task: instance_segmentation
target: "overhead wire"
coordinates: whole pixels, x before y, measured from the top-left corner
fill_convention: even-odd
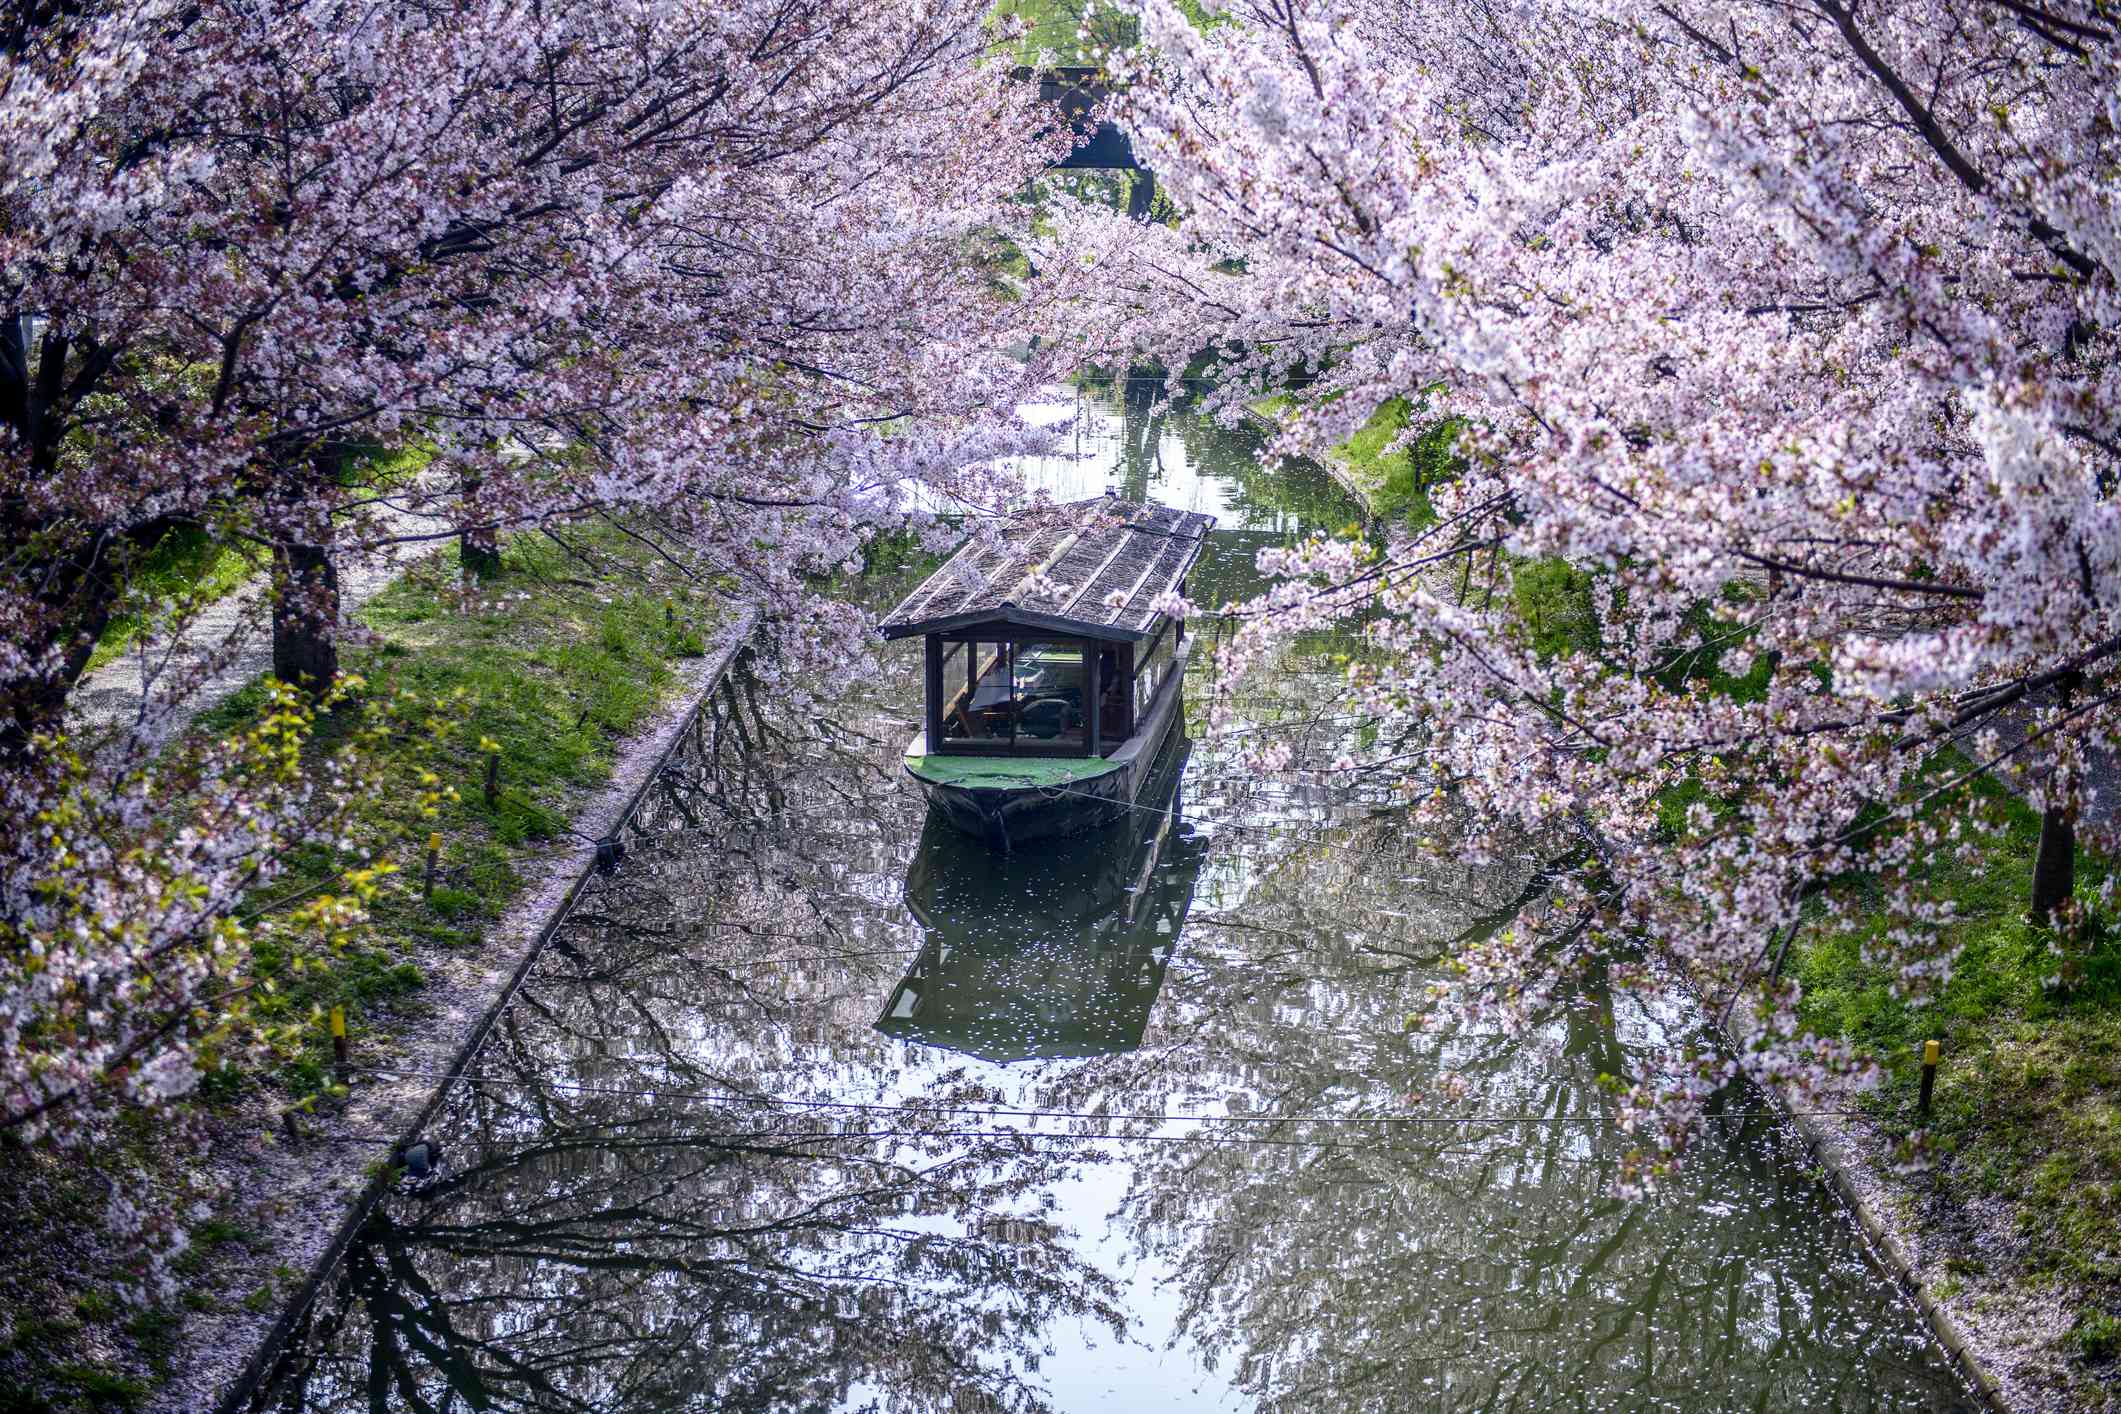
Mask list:
[[[1027,1119],[1159,1124],[1180,1123],[1246,1125],[1276,1124],[1449,1125],[1543,1123],[1619,1123],[1608,1111],[1590,1111],[1556,1114],[1528,1111],[1470,1111],[1453,1114],[1295,1114],[1283,1112],[1177,1113],[1042,1109],[996,1105],[935,1105],[804,1098],[733,1090],[682,1090],[534,1080],[468,1072],[455,1077],[443,1072],[393,1067],[366,1067],[354,1073],[418,1079],[457,1079],[468,1086],[483,1084],[610,1097],[755,1106],[790,1111],[912,1116],[959,1115],[980,1119]],[[1779,1118],[1787,1114],[1806,1116],[1847,1116],[1871,1113],[1857,1108],[1787,1110],[1773,1106],[1711,1111],[1713,1118]]]

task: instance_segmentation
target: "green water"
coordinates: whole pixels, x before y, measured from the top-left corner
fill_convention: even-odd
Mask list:
[[[1356,804],[1243,770],[1213,737],[1175,752],[1142,812],[1106,833],[1005,860],[941,830],[898,768],[918,711],[911,651],[831,704],[709,721],[649,822],[664,833],[591,891],[540,962],[432,1130],[446,1156],[440,1178],[382,1204],[304,1325],[259,1408],[326,1410],[1939,1410],[1971,1407],[1907,1305],[1866,1261],[1852,1228],[1751,1094],[1737,1093],[1678,1182],[1649,1202],[1611,1196],[1624,1138],[1595,1079],[1700,1017],[1587,988],[1518,1036],[1473,1027],[1410,1034],[1403,1027],[1452,939],[1504,921],[1539,885],[1532,859],[1475,867]],[[1262,470],[1246,434],[1111,406],[1086,433],[1088,461],[1033,469],[1080,495],[1107,481],[1224,516],[1195,597],[1241,592],[1256,546],[1351,513],[1316,469]],[[1321,650],[1242,690],[1240,715],[1326,760],[1350,725],[1330,711],[1335,668]],[[1196,711],[1221,686],[1204,667],[1187,684]],[[1463,1101],[1443,1095],[1447,1073],[1471,1082]]]

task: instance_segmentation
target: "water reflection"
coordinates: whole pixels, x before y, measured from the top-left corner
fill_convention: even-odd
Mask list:
[[[887,1035],[1002,1064],[1029,1059],[1078,1058],[1131,1051],[1139,1045],[1186,919],[1205,844],[1183,827],[1179,783],[1191,745],[1181,734],[1165,751],[1130,818],[1110,829],[1003,856],[930,817],[907,877],[905,903],[924,935],[918,955],[885,1003],[875,1026]]]
[[[1404,1023],[1458,940],[1505,923],[1541,886],[1535,857],[1478,865],[1322,793],[1247,775],[1209,738],[1183,766],[1184,813],[1155,850],[1126,825],[1042,874],[1036,860],[975,864],[896,777],[896,752],[918,700],[911,672],[860,685],[793,736],[731,698],[666,785],[656,821],[673,831],[596,886],[562,929],[434,1128],[452,1162],[438,1183],[390,1198],[362,1234],[259,1406],[290,1410],[1170,1410],[1949,1409],[1968,1407],[1908,1308],[1864,1261],[1851,1229],[1743,1094],[1674,1193],[1636,1205],[1609,1196],[1621,1148],[1599,1078],[1700,1019],[1609,992],[1594,976],[1523,1036],[1476,1028],[1409,1034]],[[1332,663],[1294,660],[1241,704],[1253,722],[1292,725],[1299,751],[1329,759],[1354,726],[1319,710]]]
[[[1026,410],[1037,422],[1067,426],[1062,447],[1047,456],[1017,458],[1010,463],[1029,485],[1064,501],[1100,495],[1108,491],[1216,516],[1216,540],[1224,553],[1193,576],[1194,599],[1210,605],[1248,596],[1263,586],[1251,567],[1255,550],[1316,529],[1340,530],[1359,518],[1359,510],[1320,465],[1296,458],[1270,465],[1260,458],[1267,434],[1248,423],[1225,427],[1191,413],[1186,398],[1167,406],[1161,379],[1140,377],[1048,390],[1048,400]]]
[[[1072,1256],[1054,1225],[1018,1215],[1022,1198],[1052,1184],[1044,1161],[1000,1140],[923,1138],[908,1124],[877,1136],[799,1115],[748,1115],[705,1100],[659,1102],[654,1110],[562,1087],[472,1085],[449,1117],[453,1138],[471,1146],[472,1164],[417,1196],[388,1201],[364,1226],[267,1405],[284,1409],[809,1410],[851,1406],[862,1387],[890,1388],[911,1408],[1043,1409],[1034,1380],[1047,1326],[1066,1317],[1117,1323],[1112,1284]]]

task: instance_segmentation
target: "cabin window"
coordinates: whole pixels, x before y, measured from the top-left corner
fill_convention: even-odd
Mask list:
[[[1039,746],[1085,748],[1087,744],[1086,690],[1088,674],[1084,644],[1080,642],[1038,641],[1018,645],[1015,668],[1015,687],[1017,698],[1017,733],[1020,741]]]
[[[943,750],[1015,752],[1021,754],[1064,754],[1084,752],[1088,743],[1085,695],[1087,680],[1087,646],[1080,640],[974,638],[946,645],[943,661],[940,720]]]
[[[1176,637],[1170,621],[1166,619],[1151,643],[1137,652],[1134,680],[1134,709],[1137,722],[1147,710],[1158,688],[1169,674],[1174,665]]]

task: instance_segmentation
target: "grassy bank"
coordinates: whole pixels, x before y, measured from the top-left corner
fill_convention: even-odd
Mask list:
[[[1874,1166],[1927,1248],[1943,1252],[1933,1292],[1988,1317],[2038,1311],[2055,1312],[2029,1357],[2060,1408],[2107,1409],[2121,1394],[2121,945],[2114,923],[2094,920],[2088,938],[2061,939],[2024,919],[2040,819],[2016,797],[1985,779],[1955,809],[1990,816],[2000,829],[1973,857],[1934,859],[1929,886],[1958,909],[1945,935],[1962,948],[1953,976],[1933,1002],[1915,1007],[1892,997],[1883,972],[1864,961],[1864,945],[1885,929],[1883,892],[1870,880],[1849,885],[1867,920],[1849,931],[1819,939],[1795,959],[1806,1022],[1822,1033],[1847,1038],[1882,1064],[1886,1082],[1866,1100],[1882,1142]],[[1930,1120],[1928,1167],[1895,1174],[1887,1151],[1914,1133],[1922,1044],[1940,1039],[1943,1053]],[[2111,870],[2106,860],[2079,851],[2079,898],[2091,903]]]
[[[117,574],[123,585],[122,598],[97,641],[88,664],[90,672],[121,656],[151,626],[196,612],[229,597],[266,573],[272,556],[266,545],[244,533],[240,523],[212,526],[188,523],[170,527],[145,548],[120,557]],[[346,458],[342,482],[392,491],[412,483],[433,460],[433,452],[425,445],[396,448],[372,448]]]
[[[98,639],[87,666],[91,671],[121,656],[161,614],[177,603],[198,609],[232,594],[264,570],[269,556],[260,546],[227,542],[202,527],[186,525],[168,531],[130,567],[124,605],[112,615]]]
[[[1864,1098],[1858,1147],[1900,1230],[1913,1234],[1931,1293],[1979,1333],[1983,1350],[2009,1349],[2015,1386],[2035,1390],[2043,1411],[2121,1409],[2121,901],[2098,906],[2114,865],[2080,849],[2077,892],[2090,920],[2083,936],[2062,937],[2025,919],[2041,820],[2016,794],[1983,776],[1933,808],[1943,817],[1988,822],[1967,853],[1929,859],[1916,882],[1923,894],[1954,906],[1941,940],[1958,949],[1954,973],[1936,996],[1918,1005],[1894,997],[1888,971],[1874,964],[1892,924],[1885,880],[1846,878],[1834,886],[1856,922],[1838,932],[1809,931],[1790,964],[1804,991],[1800,1017],[1813,1032],[1846,1040],[1881,1067],[1884,1083]],[[1556,559],[1527,560],[1497,554],[1487,575],[1469,565],[1436,588],[1509,610],[1529,644],[1545,657],[1581,654],[1598,646],[1593,574]],[[1419,409],[1395,401],[1331,453],[1335,470],[1379,520],[1420,525],[1431,516],[1426,493],[1448,469],[1446,429],[1431,425],[1405,447],[1395,447]],[[1737,701],[1758,701],[1770,665],[1762,658],[1742,680],[1723,674],[1709,651],[1659,675],[1668,690],[1689,679]],[[1707,796],[1692,781],[1667,792],[1663,819],[1675,848],[1684,848],[1686,806]],[[1928,1121],[1916,1114],[1923,1044],[1941,1041],[1943,1060]],[[1289,415],[1286,398],[1257,405],[1263,415]],[[1939,766],[1956,774],[1972,763],[1948,756]],[[1705,616],[1694,627],[1706,643],[1712,627]]]
[[[1394,398],[1381,405],[1355,434],[1329,450],[1327,460],[1373,518],[1419,528],[1434,520],[1429,492],[1455,473],[1450,449],[1458,427],[1448,419],[1417,421],[1420,409],[1406,398]],[[1295,404],[1284,394],[1253,403],[1253,411],[1277,419]],[[1411,424],[1421,429],[1411,441],[1398,445]]]
[[[246,1193],[196,1212],[178,1302],[159,1310],[127,1309],[117,1297],[127,1254],[105,1248],[96,1229],[110,1173],[147,1174],[151,1190],[171,1205],[188,1204],[189,1151],[168,1141],[176,1123],[191,1122],[216,1146],[238,1153],[285,1110],[326,1112],[339,1102],[325,1017],[343,1006],[359,1060],[427,1022],[429,974],[443,959],[477,953],[491,925],[543,867],[581,801],[610,779],[626,741],[676,689],[678,660],[701,655],[719,617],[719,599],[649,547],[607,526],[517,537],[504,548],[504,571],[467,594],[450,550],[419,563],[360,612],[373,638],[345,653],[345,665],[364,685],[321,723],[310,750],[320,757],[367,720],[362,707],[393,703],[383,788],[361,802],[344,842],[305,848],[275,883],[245,899],[242,911],[257,921],[343,884],[349,872],[386,861],[365,922],[337,947],[303,951],[258,928],[236,979],[251,987],[251,1012],[211,1059],[203,1085],[179,1113],[132,1117],[102,1150],[67,1157],[17,1150],[6,1153],[0,1213],[10,1237],[0,1244],[0,1411],[131,1408],[144,1400],[169,1367],[184,1314],[232,1303],[263,1312],[297,1279],[240,1217]],[[261,681],[200,717],[194,730],[221,734],[246,727],[268,697]],[[435,888],[422,889],[429,832],[443,837]],[[484,793],[489,762],[498,762],[494,799]]]
[[[714,612],[695,586],[647,547],[607,528],[520,536],[505,549],[503,574],[482,583],[468,603],[450,550],[422,562],[367,604],[358,616],[376,640],[348,655],[347,668],[367,680],[363,698],[409,697],[419,713],[400,738],[392,766],[408,787],[439,786],[441,795],[426,807],[420,789],[407,789],[366,804],[358,827],[367,849],[398,866],[383,882],[362,940],[319,965],[265,952],[254,960],[256,973],[275,982],[266,1004],[277,1066],[266,1077],[238,1062],[210,1088],[238,1088],[269,1079],[298,1102],[323,1090],[330,1055],[318,1018],[334,1005],[346,1006],[351,1025],[388,1025],[420,986],[417,955],[423,948],[473,948],[522,887],[524,858],[565,831],[571,801],[609,778],[619,746],[663,699],[673,682],[672,660],[702,655]],[[345,850],[311,852],[254,902],[261,911],[329,887],[350,862]],[[242,726],[265,697],[261,680],[200,718],[200,729],[219,732]],[[442,836],[436,887],[424,894],[425,846],[430,831]],[[498,757],[494,800],[483,793],[489,757]]]

